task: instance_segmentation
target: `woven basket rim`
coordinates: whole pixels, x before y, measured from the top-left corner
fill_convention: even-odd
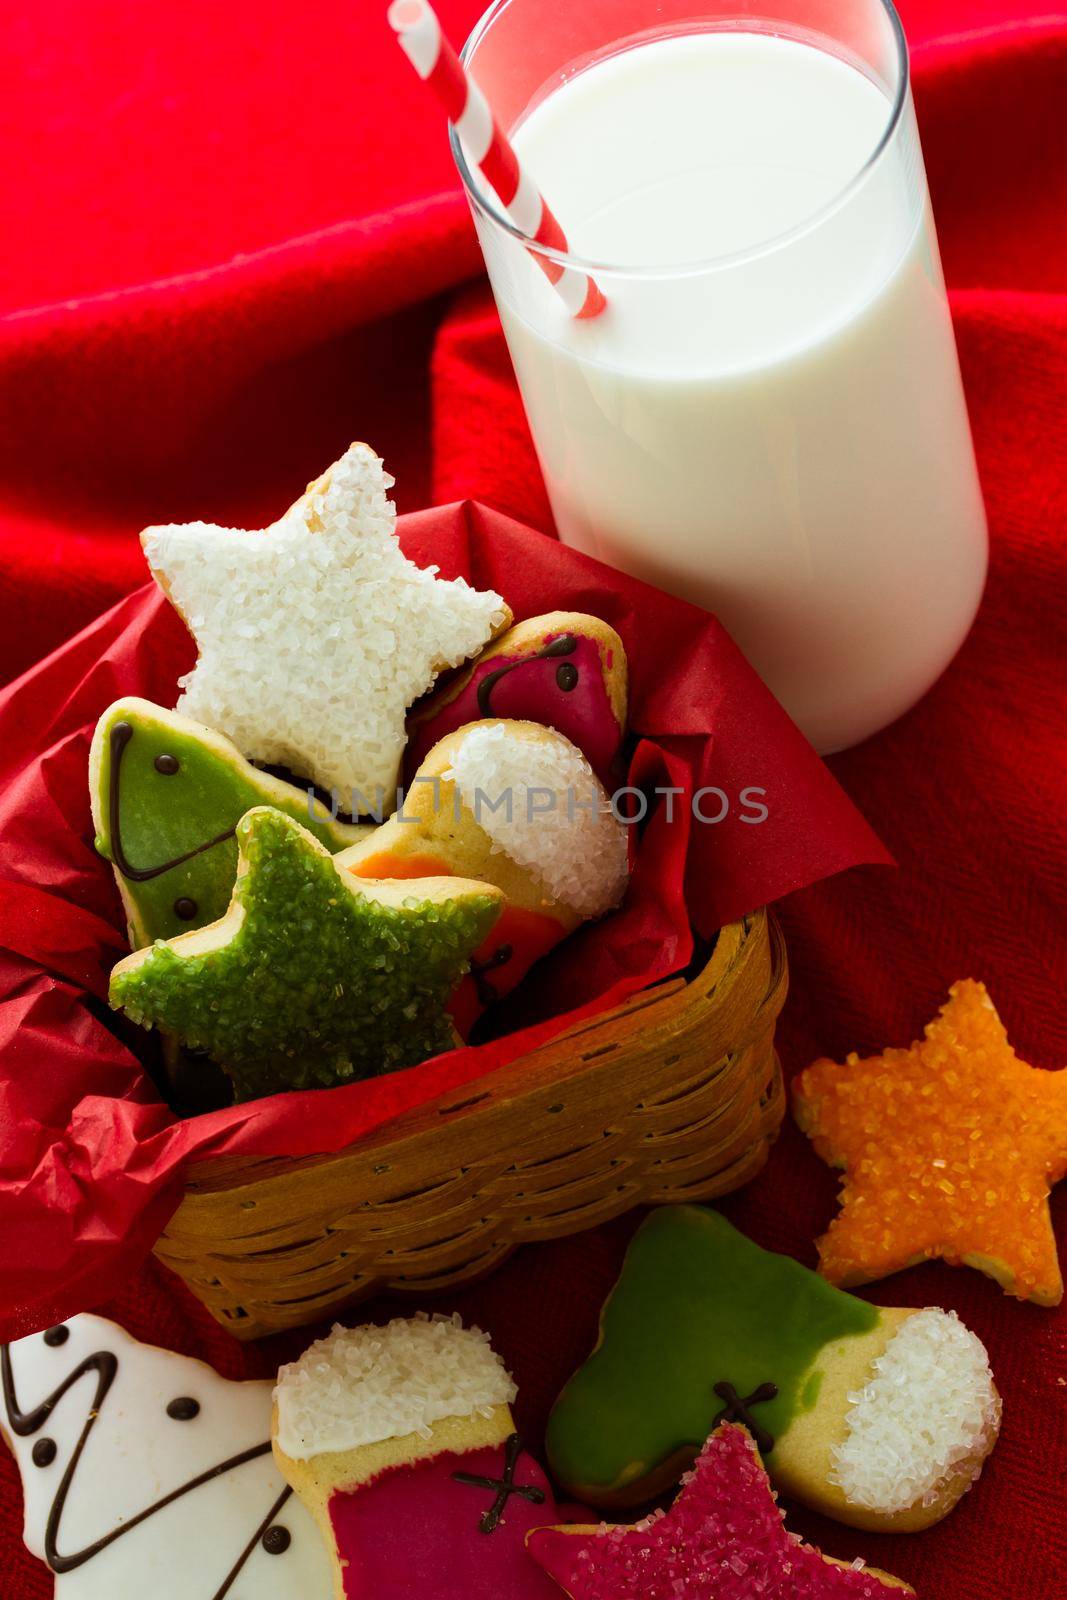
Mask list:
[[[649,985],[620,1004],[565,1028],[535,1049],[390,1119],[337,1150],[296,1157],[218,1157],[190,1163],[185,1172],[185,1204],[225,1191],[269,1183],[279,1175],[306,1171],[342,1158],[386,1152],[390,1147],[441,1126],[444,1121],[474,1114],[502,1100],[519,1100],[551,1080],[566,1085],[594,1070],[595,1057],[611,1051],[613,1027],[638,1012],[655,1009],[657,1024],[682,1015],[694,982],[723,1000],[753,938],[768,922],[775,968],[762,1009],[773,1002],[785,974],[784,944],[775,920],[763,907],[720,929],[707,962],[692,975],[675,975]],[[596,1033],[604,1034],[604,1051],[575,1051],[568,1062],[567,1047]]]
[[[223,1326],[244,1340],[329,1319],[382,1290],[421,1297],[481,1279],[518,1246],[580,1232],[637,1205],[706,1201],[748,1182],[763,1166],[784,1114],[784,1088],[772,1036],[789,982],[784,943],[773,917],[762,910],[724,929],[708,959],[681,976],[648,987],[623,1004],[558,1034],[541,1048],[391,1121],[339,1151],[302,1159],[202,1164],[156,1246],[156,1255],[181,1277]]]

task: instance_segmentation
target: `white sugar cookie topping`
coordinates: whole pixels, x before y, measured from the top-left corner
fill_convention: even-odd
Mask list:
[[[328,1451],[346,1451],[391,1438],[417,1433],[427,1437],[432,1424],[445,1418],[469,1416],[512,1401],[517,1389],[485,1334],[476,1328],[465,1329],[458,1317],[419,1315],[411,1319],[397,1318],[384,1327],[334,1328],[330,1335],[312,1344],[297,1361],[280,1369],[275,1395],[278,1412],[278,1443],[287,1456],[303,1461]]]
[[[498,722],[474,726],[465,736],[445,777],[451,778],[496,848],[538,875],[551,897],[586,918],[599,916],[620,904],[628,881],[627,828],[612,815],[607,796],[587,760],[566,738],[552,730],[540,730],[536,738],[518,737]],[[510,807],[499,802],[510,795]]]
[[[509,615],[500,595],[476,591],[463,580],[438,580],[434,566],[422,571],[402,554],[395,533],[395,510],[386,493],[393,481],[372,449],[354,444],[303,500],[265,531],[243,531],[199,523],[148,528],[141,539],[150,567],[196,637],[201,658],[183,683],[178,710],[229,736],[247,757],[281,765],[339,791],[341,809],[348,810],[353,787],[373,810],[379,784],[391,810],[409,705],[432,685],[439,671],[461,663],[484,646]]]
[[[834,1468],[830,1475],[852,1503],[883,1513],[898,1512],[917,1504],[930,1505],[947,1476],[963,1473],[975,1479],[999,1425],[1001,1409],[984,1345],[953,1313],[930,1307],[907,1318],[874,1364],[875,1375],[861,1391],[848,1395],[853,1407],[845,1418],[849,1430],[843,1443],[834,1449]]]

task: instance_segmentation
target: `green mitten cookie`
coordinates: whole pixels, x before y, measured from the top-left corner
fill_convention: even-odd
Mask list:
[[[133,696],[113,703],[97,723],[90,754],[90,792],[97,850],[112,863],[127,917],[132,949],[215,922],[227,910],[237,870],[236,824],[247,811],[262,804],[274,806],[304,824],[333,853],[361,840],[371,829],[333,821],[322,804],[309,804],[308,792],[252,767],[229,740],[193,720]]]
[[[241,820],[236,831],[239,860],[232,901],[222,920],[125,957],[112,972],[109,1000],[139,1023],[158,1026],[190,1047],[204,1049],[231,1078],[239,1101],[287,1089],[329,1086],[410,1066],[456,1044],[446,1007],[475,950],[492,928],[504,899],[498,888],[464,879],[432,878],[409,882],[359,880],[338,868],[330,854],[307,830],[275,808],[255,808]]]
[[[602,1311],[600,1344],[563,1390],[548,1422],[547,1451],[554,1474],[569,1492],[596,1505],[636,1504],[648,1500],[681,1477],[718,1423],[741,1422],[748,1428],[778,1486],[842,1521],[869,1528],[918,1529],[942,1518],[975,1479],[998,1434],[1000,1406],[983,1345],[951,1312],[874,1307],[832,1286],[793,1259],[764,1250],[735,1230],[720,1214],[704,1207],[676,1206],[653,1211],[632,1240],[617,1284]]]

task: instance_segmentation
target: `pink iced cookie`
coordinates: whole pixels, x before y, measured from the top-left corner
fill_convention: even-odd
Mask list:
[[[526,1549],[572,1600],[751,1600],[758,1594],[762,1600],[881,1600],[891,1590],[910,1592],[905,1584],[880,1572],[836,1563],[788,1532],[752,1439],[744,1428],[727,1423],[710,1437],[672,1508],[634,1525],[537,1529],[528,1536]]]
[[[408,723],[409,740],[405,768],[410,775],[421,765],[430,748],[446,735],[474,721],[492,717],[533,722],[556,729],[581,750],[600,777],[607,775],[625,732],[627,708],[627,665],[624,647],[616,631],[599,619],[583,613],[556,611],[514,625],[483,651],[470,668],[463,669],[410,715]]]
[[[420,1600],[503,1600],[559,1600],[555,1587],[529,1557],[524,1548],[526,1534],[557,1515],[552,1493],[540,1468],[513,1434],[504,1444],[461,1453],[450,1452],[387,1470],[352,1492],[335,1492],[328,1503],[334,1543],[343,1572],[345,1600],[401,1600],[416,1594]]]

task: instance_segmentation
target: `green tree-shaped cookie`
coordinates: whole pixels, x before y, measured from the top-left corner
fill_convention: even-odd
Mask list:
[[[237,826],[238,870],[229,910],[219,922],[125,957],[113,971],[109,999],[137,1022],[160,1027],[190,1047],[204,1049],[230,1075],[238,1100],[288,1089],[329,1086],[405,1067],[451,1047],[457,1041],[445,1008],[470,959],[496,921],[504,897],[496,888],[464,879],[434,878],[408,882],[361,881],[340,867],[309,831],[275,808],[251,810]]]
[[[332,852],[359,841],[370,829],[333,821],[323,806],[309,802],[308,792],[251,766],[229,740],[185,716],[132,696],[112,704],[97,723],[90,754],[90,791],[97,850],[112,863],[126,912],[131,946],[135,949],[217,921],[227,910],[237,870],[236,824],[247,811],[259,805],[272,805],[301,822]]]
[[[554,1474],[567,1490],[596,1505],[643,1503],[679,1479],[717,1424],[738,1421],[748,1429],[776,1485],[828,1515],[860,1527],[917,1531],[944,1517],[974,1481],[997,1436],[1001,1408],[984,1346],[953,1314],[939,1309],[878,1308],[839,1290],[791,1258],[762,1249],[710,1208],[682,1205],[653,1210],[632,1239],[618,1282],[603,1309],[598,1347],[566,1385],[549,1420],[545,1442]]]
[[[878,1310],[833,1287],[792,1259],[760,1249],[712,1209],[676,1205],[652,1211],[632,1240],[618,1281],[602,1312],[600,1345],[567,1384],[549,1419],[546,1442],[553,1473],[568,1489],[600,1503],[639,1501],[675,1481],[725,1412],[736,1421],[725,1386],[741,1401],[753,1396],[749,1412],[754,1433],[763,1444],[781,1438],[797,1415],[810,1408],[818,1398],[817,1356],[832,1343],[872,1331],[880,1320]]]

